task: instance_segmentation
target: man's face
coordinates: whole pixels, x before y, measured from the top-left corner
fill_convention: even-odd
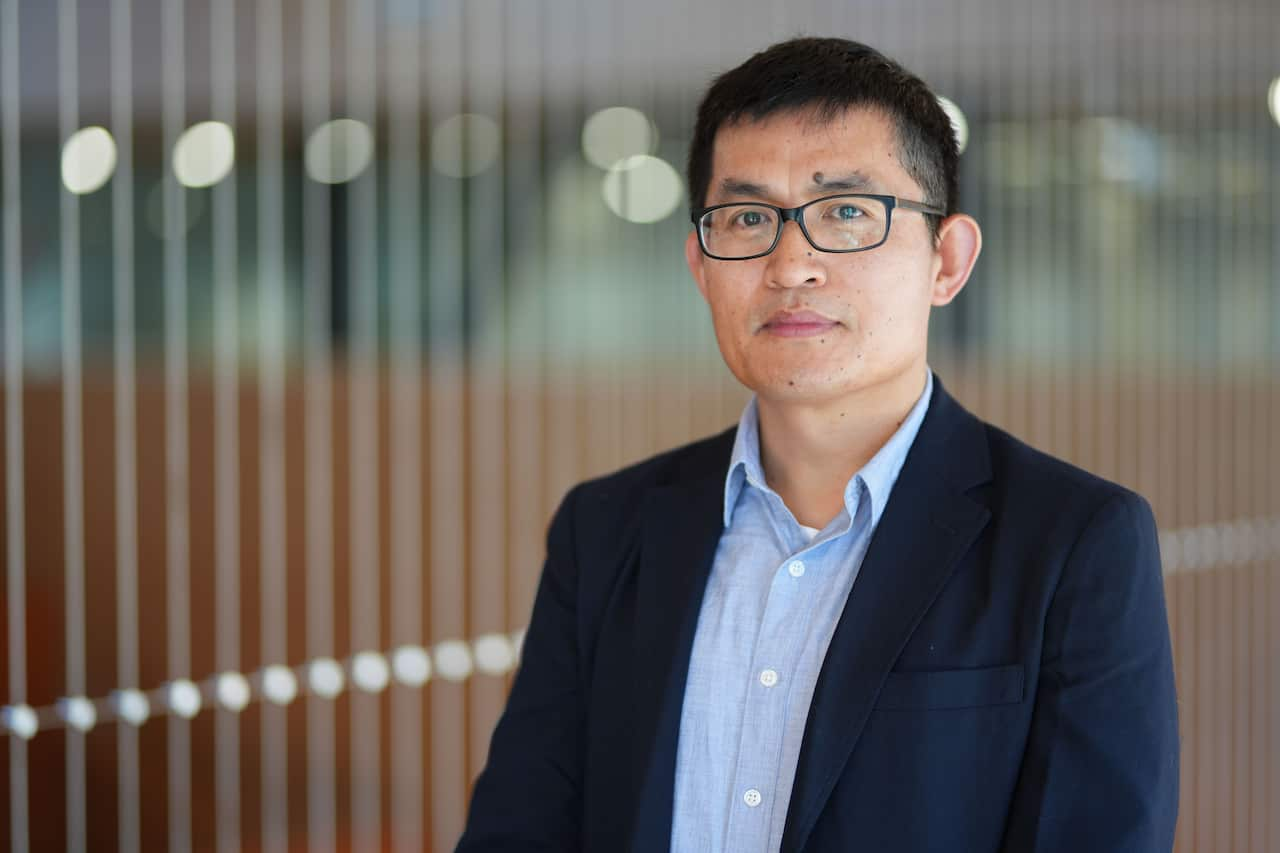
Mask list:
[[[825,253],[812,248],[796,224],[788,221],[772,254],[749,260],[719,261],[702,255],[694,233],[685,245],[689,267],[709,307],[722,356],[735,376],[763,399],[822,405],[862,391],[923,375],[930,305],[940,302],[936,280],[940,265],[926,221],[920,213],[895,210],[887,241],[876,249],[853,253]],[[825,124],[815,123],[809,113],[784,112],[758,122],[722,127],[716,136],[706,206],[735,201],[762,201],[786,207],[846,191],[888,194],[920,202],[923,192],[899,161],[897,136],[891,121],[878,112],[854,108]]]

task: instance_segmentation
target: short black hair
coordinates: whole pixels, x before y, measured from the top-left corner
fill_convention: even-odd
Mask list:
[[[880,111],[895,125],[902,165],[924,191],[924,202],[952,214],[957,210],[959,153],[953,125],[933,92],[921,79],[868,45],[846,39],[803,37],[777,43],[716,78],[699,104],[687,167],[691,212],[705,206],[711,176],[714,142],[719,128],[741,121],[759,121],[775,113],[810,110],[817,122],[831,121],[848,108],[867,108]],[[936,238],[940,217],[925,215],[931,232]]]

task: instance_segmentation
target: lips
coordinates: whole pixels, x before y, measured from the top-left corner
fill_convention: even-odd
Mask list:
[[[783,310],[772,314],[762,327],[762,331],[775,335],[786,337],[803,337],[827,332],[838,326],[838,322],[826,316],[810,310],[790,311]]]

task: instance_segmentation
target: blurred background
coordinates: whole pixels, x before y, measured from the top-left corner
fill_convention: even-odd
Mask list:
[[[1272,0],[994,0],[621,2],[617,0],[0,0],[0,185],[2,189],[4,574],[0,667],[0,835],[12,850],[452,850],[509,681],[540,569],[548,516],[571,484],[734,423],[747,396],[725,369],[680,249],[689,228],[682,169],[697,99],[715,73],[792,34],[843,35],[873,44],[924,76],[947,101],[963,145],[962,203],[985,227],[985,252],[958,303],[933,314],[931,365],[968,407],[1034,444],[1139,491],[1152,501],[1160,526],[1184,737],[1178,851],[1280,851],[1280,291],[1280,7]]]

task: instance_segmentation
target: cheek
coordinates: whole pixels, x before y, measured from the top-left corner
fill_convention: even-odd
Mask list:
[[[709,283],[707,294],[712,319],[718,333],[735,335],[744,333],[749,307],[747,300],[741,295],[748,292],[745,286],[733,281],[720,280]]]
[[[897,349],[921,336],[921,328],[927,328],[929,296],[922,274],[915,270],[901,270],[891,274],[881,274],[874,280],[865,278],[850,285],[841,300],[848,312],[847,319],[853,337],[860,347],[872,352]]]
[[[709,305],[713,330],[723,355],[727,358],[731,358],[746,346],[749,333],[746,320],[747,314],[745,306],[735,300],[724,298],[723,294],[710,291],[711,297]]]

